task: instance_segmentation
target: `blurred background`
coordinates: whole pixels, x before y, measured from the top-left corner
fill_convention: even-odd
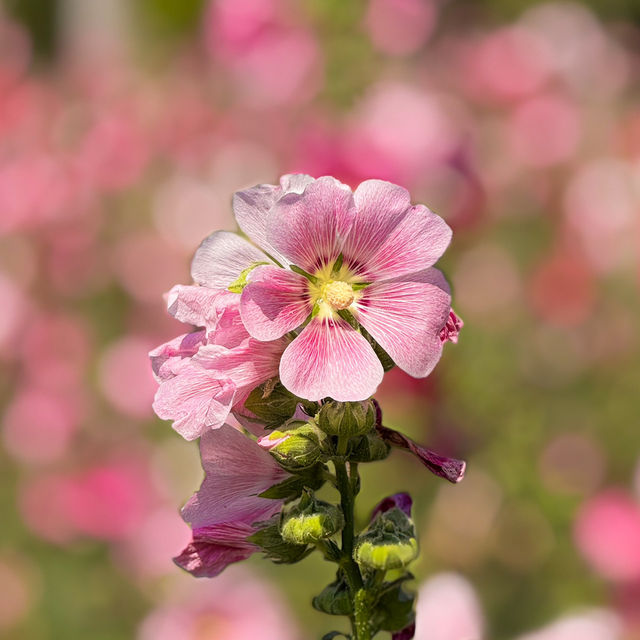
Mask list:
[[[523,0],[8,0],[0,8],[0,635],[9,639],[304,640],[319,637],[332,622],[310,608],[310,597],[330,580],[331,566],[314,557],[294,567],[274,567],[256,557],[209,582],[183,575],[170,561],[190,536],[177,511],[201,481],[197,450],[151,414],[154,385],[145,353],[183,330],[166,314],[161,294],[177,283],[189,283],[189,260],[201,238],[217,228],[232,229],[231,192],[294,171],[333,175],[353,186],[371,176],[396,181],[446,219],[456,234],[441,265],[454,288],[454,307],[466,322],[458,345],[449,345],[434,375],[419,382],[393,370],[378,394],[388,423],[439,450],[469,460],[468,477],[458,486],[448,486],[399,452],[365,470],[359,516],[363,523],[376,499],[406,489],[414,495],[422,548],[416,585],[439,571],[454,572],[474,586],[488,639],[508,640],[582,607],[601,607],[617,620],[616,638],[640,638],[640,263],[640,4],[635,0],[543,3]]]

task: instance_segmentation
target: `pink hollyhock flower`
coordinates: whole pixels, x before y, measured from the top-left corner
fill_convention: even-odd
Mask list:
[[[233,408],[240,408],[252,390],[260,384],[277,375],[280,357],[287,344],[286,338],[263,342],[251,337],[243,327],[239,310],[240,300],[239,295],[226,291],[194,286],[175,286],[168,295],[168,310],[175,318],[204,329],[180,336],[150,352],[153,370],[160,385],[152,407],[160,418],[174,420],[173,428],[188,440],[196,439],[207,430],[221,427]]]
[[[360,328],[364,328],[401,368],[414,377],[427,377],[441,356],[443,342],[440,335],[449,318],[451,298],[448,285],[441,272],[432,267],[450,243],[451,231],[443,220],[421,205],[412,206],[406,189],[380,180],[366,180],[355,191],[331,177],[313,178],[302,175],[283,176],[280,186],[260,185],[234,195],[234,210],[238,224],[259,249],[232,232],[216,232],[206,239],[196,253],[192,266],[193,280],[206,287],[235,287],[242,289],[240,311],[243,323],[254,338],[265,341],[277,339],[297,329],[302,329],[283,352],[279,368],[281,382],[296,395],[315,401],[327,397],[340,401],[359,401],[372,395],[383,378],[383,366]]]
[[[200,449],[205,478],[198,492],[194,494],[182,510],[183,519],[192,525],[193,540],[174,561],[181,567],[198,577],[215,577],[230,564],[243,560],[260,549],[247,539],[257,530],[255,524],[267,520],[280,512],[282,501],[260,498],[259,494],[289,477],[288,473],[277,464],[270,454],[259,447],[256,442],[225,423],[220,429],[206,432],[200,440]]]

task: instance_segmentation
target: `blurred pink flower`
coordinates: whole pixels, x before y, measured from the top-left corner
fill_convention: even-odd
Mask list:
[[[219,578],[202,583],[191,581],[173,592],[165,602],[161,604],[144,619],[139,629],[137,640],[302,640],[294,626],[292,613],[288,610],[271,582],[264,581],[248,571],[235,566]]]
[[[378,50],[389,55],[407,55],[415,52],[426,42],[434,29],[437,17],[437,8],[435,2],[428,0],[370,0],[367,10],[365,25],[372,41]]]
[[[427,377],[443,353],[440,335],[450,313],[449,288],[441,272],[432,267],[450,243],[451,231],[444,221],[422,205],[411,206],[409,193],[401,187],[377,180],[364,181],[354,192],[330,176],[316,180],[304,175],[284,176],[281,186],[263,185],[235,194],[234,209],[239,225],[264,253],[236,235],[218,231],[204,241],[193,259],[192,274],[195,280],[207,286],[225,286],[244,270],[253,269],[242,292],[240,310],[243,322],[250,334],[260,340],[274,340],[303,325],[304,329],[284,351],[279,367],[282,384],[298,396],[316,401],[328,396],[340,401],[360,401],[372,395],[384,376],[381,363],[366,338],[351,325],[354,320],[362,325],[402,369],[415,377]]]
[[[281,355],[288,342],[285,338],[264,342],[252,338],[243,326],[240,315],[240,297],[236,294],[220,289],[192,286],[175,286],[168,295],[168,311],[179,320],[205,329],[181,336],[154,349],[150,354],[153,370],[160,385],[156,393],[153,408],[160,418],[174,420],[173,428],[189,441],[201,436],[206,430],[221,427],[234,407],[239,408],[254,388],[277,374]]]
[[[175,560],[177,564],[197,577],[215,577],[231,563],[243,560],[260,549],[246,539],[256,531],[255,523],[267,520],[281,511],[282,501],[260,498],[259,494],[289,477],[288,473],[279,466],[269,453],[260,448],[256,442],[231,426],[226,424],[217,429],[204,433],[200,441],[200,449],[205,478],[199,490],[187,503],[182,511],[183,519],[192,525],[194,539]]]
[[[596,571],[609,580],[622,582],[640,580],[640,504],[624,491],[616,489],[609,489],[598,494],[583,504],[575,522],[574,533],[577,546],[587,560]]]

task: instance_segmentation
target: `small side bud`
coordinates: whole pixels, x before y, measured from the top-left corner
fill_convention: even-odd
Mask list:
[[[309,554],[314,548],[304,545],[292,544],[284,540],[280,533],[277,521],[273,521],[264,524],[266,525],[254,533],[248,540],[260,548],[268,559],[277,564],[293,564],[301,560]]]
[[[314,495],[309,492],[304,492],[299,502],[287,510],[283,515],[280,530],[283,540],[292,544],[302,545],[311,544],[330,537],[340,531],[344,525],[344,519],[340,510],[335,506],[325,502],[317,500]]]
[[[354,446],[349,456],[349,460],[353,462],[373,462],[382,460],[389,456],[390,446],[380,437],[374,433],[369,433],[361,437]]]
[[[361,566],[377,570],[385,571],[404,568],[418,556],[418,547],[414,525],[408,513],[403,508],[405,504],[397,504],[392,499],[392,503],[382,502],[383,510],[376,508],[373,519],[365,533],[361,535],[354,551],[354,558]]]
[[[326,437],[314,424],[295,421],[290,423],[286,431],[275,430],[257,440],[258,445],[269,451],[281,466],[287,470],[294,471],[308,468],[318,462],[323,454],[322,440]]]
[[[315,609],[330,615],[341,615],[350,616],[353,612],[352,602],[347,583],[343,577],[339,577],[338,579],[325,587],[321,593],[313,598],[312,604]]]
[[[363,402],[344,402],[330,401],[323,404],[317,416],[318,425],[327,435],[353,437],[368,434],[375,425],[375,408],[372,402],[368,400]]]

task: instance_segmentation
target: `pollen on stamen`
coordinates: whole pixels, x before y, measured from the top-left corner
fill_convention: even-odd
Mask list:
[[[347,308],[353,303],[355,296],[353,289],[347,282],[341,281],[333,281],[325,285],[323,293],[325,300],[330,304],[333,309],[338,310],[342,310]]]

